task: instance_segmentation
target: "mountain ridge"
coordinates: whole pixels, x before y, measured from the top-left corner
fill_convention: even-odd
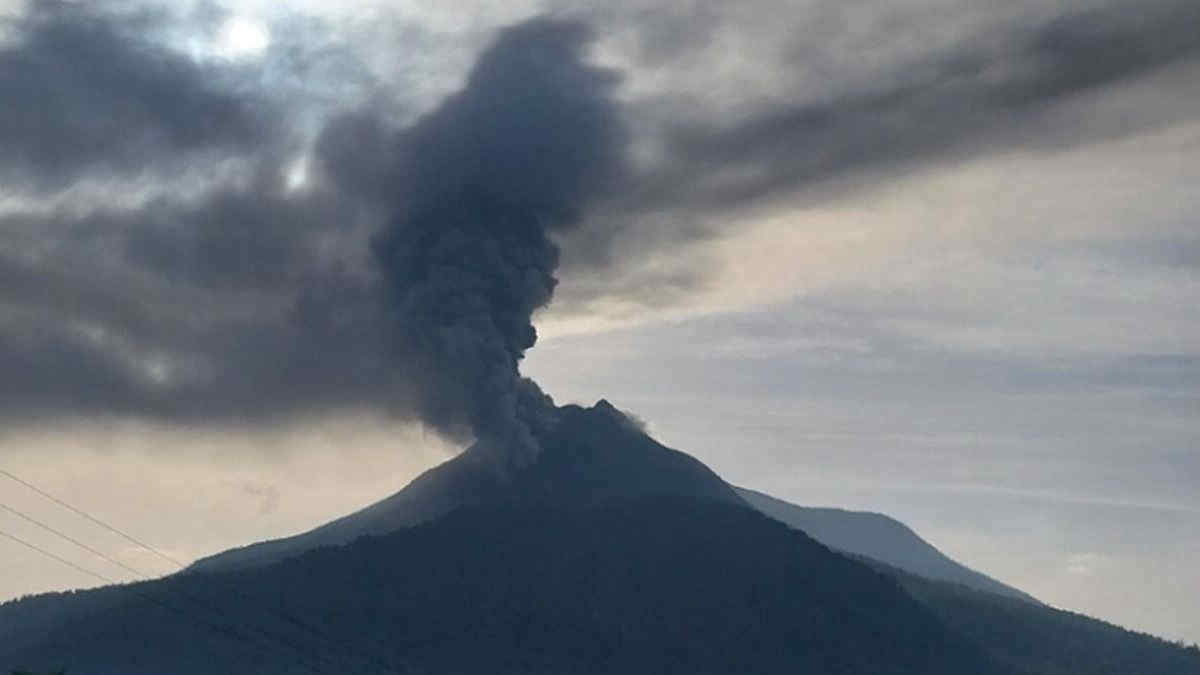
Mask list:
[[[828,507],[810,507],[797,505],[748,488],[734,487],[738,494],[753,507],[767,515],[804,532],[832,549],[878,562],[933,580],[955,583],[972,588],[1037,604],[1042,603],[1031,595],[957,562],[923,539],[907,525],[885,514]]]
[[[515,499],[564,504],[638,494],[671,494],[709,497],[748,505],[795,528],[834,549],[866,557],[922,575],[1036,602],[1031,596],[951,560],[902,523],[882,515],[798,506],[749,489],[731,486],[696,458],[653,441],[636,423],[603,398],[592,406],[566,405],[558,409],[559,423],[542,439],[543,451],[534,463],[510,473],[499,469],[481,448],[474,447],[426,471],[393,495],[308,531],[293,536],[251,544],[202,558],[189,567],[189,571],[219,571],[272,563],[320,546],[344,545],[363,535],[378,535],[436,519],[460,507],[505,503]],[[866,529],[859,523],[865,519],[874,522]],[[891,547],[878,544],[886,538]]]
[[[443,518],[381,536],[365,536],[346,546],[318,548],[270,565],[220,573],[199,572],[136,585],[57,597],[66,607],[45,607],[59,620],[33,637],[17,641],[5,620],[13,608],[0,606],[0,666],[65,667],[78,675],[195,674],[217,672],[294,673],[302,661],[320,664],[313,672],[493,673],[532,675],[615,675],[636,672],[695,674],[822,672],[843,675],[1014,675],[910,597],[891,577],[835,552],[799,532],[744,505],[712,498],[644,495],[617,502],[557,506],[528,502],[457,509]],[[251,650],[244,641],[206,633],[145,598],[181,602],[190,597],[223,611],[221,622],[230,628],[256,625],[293,649]],[[302,618],[305,629],[281,619],[268,620],[273,611]],[[53,605],[54,597],[24,603]]]
[[[695,458],[656,443],[611,406],[566,406],[537,463],[507,475],[474,453],[449,461],[416,481],[408,497],[363,510],[376,527],[391,527],[406,498],[443,514],[384,534],[366,534],[342,545],[319,545],[278,560],[208,571],[201,569],[136,584],[37,596],[0,605],[0,671],[14,666],[36,672],[66,666],[77,675],[198,675],[216,672],[295,673],[300,663],[326,662],[313,673],[373,672],[528,675],[610,675],[643,672],[703,674],[816,672],[843,675],[1200,675],[1200,652],[1024,600],[918,576],[879,561],[838,551],[760,510]],[[314,530],[348,537],[353,519]],[[252,637],[278,637],[272,650]],[[428,492],[445,496],[443,502],[428,502]]]

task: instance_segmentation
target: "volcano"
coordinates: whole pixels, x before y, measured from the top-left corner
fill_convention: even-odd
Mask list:
[[[805,533],[834,550],[876,561],[921,576],[1034,602],[1031,596],[950,559],[903,524],[881,514],[796,506],[752,490],[731,486],[697,459],[657,443],[616,407],[602,399],[590,408],[569,405],[559,408],[558,423],[541,441],[543,449],[536,462],[510,473],[497,470],[488,454],[475,447],[419,476],[399,492],[366,508],[296,536],[254,544],[201,559],[192,566],[193,571],[235,570],[273,563],[322,546],[344,545],[363,535],[381,535],[438,518],[458,508],[526,502],[564,506],[586,506],[643,496],[668,496],[701,498],[750,507]]]
[[[541,441],[542,450],[535,462],[515,470],[499,469],[486,451],[474,446],[454,458],[425,472],[396,494],[359,511],[294,537],[253,544],[196,561],[191,569],[203,571],[228,570],[272,563],[317,547],[344,544],[364,535],[379,535],[432,520],[462,507],[523,503],[563,506],[587,506],[642,496],[671,496],[709,499],[744,506],[742,498],[707,466],[690,456],[657,443],[609,402],[603,399],[590,408],[569,405],[559,408],[558,423]]]
[[[657,443],[617,408],[603,401],[591,407],[562,406],[555,426],[539,439],[542,452],[528,465],[501,468],[477,447],[429,471],[388,499],[298,536],[237,549],[199,561],[185,572],[154,581],[27,598],[0,606],[0,668],[38,671],[65,668],[74,675],[248,673],[630,674],[827,673],[843,675],[991,675],[1147,673],[1155,675],[1200,675],[1200,653],[1007,594],[923,576],[862,554],[863,542],[834,528],[840,553],[793,526],[802,516],[816,530],[847,514],[761,503],[765,496],[733,488],[698,460]],[[857,526],[857,532],[877,532],[876,552],[897,558],[903,546],[869,527]]]

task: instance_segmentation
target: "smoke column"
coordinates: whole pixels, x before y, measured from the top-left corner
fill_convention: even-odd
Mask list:
[[[384,274],[392,346],[402,356],[403,377],[418,384],[417,404],[421,417],[444,430],[468,429],[481,445],[502,454],[509,464],[518,465],[536,456],[538,421],[553,412],[553,404],[532,381],[520,377],[518,364],[537,338],[531,315],[551,300],[560,252],[550,235],[577,225],[588,202],[606,188],[620,171],[625,137],[612,93],[617,80],[612,72],[585,63],[583,52],[590,39],[585,26],[542,18],[507,30],[479,59],[463,89],[398,137],[397,214],[374,242],[373,253]]]

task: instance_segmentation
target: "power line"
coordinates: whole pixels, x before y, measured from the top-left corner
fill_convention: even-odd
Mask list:
[[[160,557],[181,569],[185,569],[186,565],[139,539],[69,503],[4,469],[0,469],[0,473],[60,506]],[[1,508],[133,574],[144,579],[147,575],[44,523],[0,502]],[[267,607],[259,608],[300,628],[317,638],[326,642],[327,646],[349,651],[351,646],[333,638],[304,621],[281,610]],[[302,654],[304,650],[292,643],[259,627],[249,626],[249,630]],[[177,591],[186,599],[193,603],[204,606],[211,612],[220,616],[220,610],[208,603],[182,592]],[[225,580],[215,579],[231,591],[244,599],[256,602],[257,600]],[[386,671],[397,672],[395,668],[378,655],[371,658]],[[118,583],[110,579],[87,571],[87,573],[110,583]],[[82,571],[80,567],[55,556],[53,557]],[[335,663],[327,657],[322,657],[326,662]],[[385,646],[377,643],[381,649]]]
[[[147,575],[116,559],[111,557],[96,549],[36,519],[1,502],[0,508],[10,513],[83,549],[96,556],[133,574],[139,578],[145,578]]]
[[[94,572],[74,563],[51,552],[5,531],[0,530],[0,535],[8,539],[46,556],[85,574],[105,582],[114,584],[118,583],[113,579],[101,574]]]
[[[113,526],[73,506],[4,469],[0,469],[1,474],[61,506],[94,523],[171,563],[181,569],[186,568],[185,564]]]
[[[80,548],[94,555],[133,574],[139,579],[148,578],[146,574],[54,528],[39,520],[5,504],[0,503],[0,508],[54,535],[59,537]],[[177,588],[175,592],[185,600],[197,604],[202,604],[211,612],[220,616],[218,609]],[[257,633],[275,641],[286,644],[285,641],[258,628]],[[107,577],[97,577],[112,583],[118,583]],[[287,644],[291,649],[298,649],[293,645]]]
[[[65,508],[93,522],[154,553],[178,566],[183,567],[181,563],[118,529],[98,519],[5,470],[0,469],[1,473]],[[140,571],[58,530],[35,518],[4,504],[0,503],[0,508],[29,522],[133,574],[140,579],[148,576]],[[120,583],[110,577],[89,570],[68,560],[7,533],[2,533],[8,538],[22,544],[90,576],[112,584]],[[264,638],[283,645],[303,655],[305,651],[286,640],[260,629],[254,631]],[[183,611],[151,598],[143,593],[138,593],[162,606],[170,608],[182,615]],[[219,610],[208,604],[207,609],[219,615]],[[194,603],[200,604],[197,599],[183,596]],[[293,621],[299,625],[306,625],[298,620]]]
[[[127,585],[126,589],[133,594],[179,615],[193,624],[210,630],[231,640],[248,644],[263,652],[265,645],[250,640],[238,634],[234,629],[197,618],[186,611]],[[112,578],[79,565],[48,550],[1,529],[0,536],[5,538],[89,576],[114,585],[120,583]],[[302,653],[297,661],[307,669],[319,675],[323,675],[323,670],[313,667]]]

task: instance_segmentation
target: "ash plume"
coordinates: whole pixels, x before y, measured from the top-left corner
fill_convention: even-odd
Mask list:
[[[554,403],[520,375],[521,358],[537,339],[530,318],[557,293],[558,309],[587,316],[614,308],[632,315],[702,299],[721,270],[701,254],[706,242],[765,214],[875,190],[903,174],[1001,154],[1054,152],[1171,130],[1195,119],[1193,90],[1159,83],[1184,82],[1200,60],[1195,3],[1184,0],[1115,0],[1009,15],[981,2],[927,29],[946,37],[923,45],[893,43],[883,28],[847,43],[818,19],[842,14],[839,2],[788,14],[773,0],[722,5],[718,13],[637,1],[549,3],[593,25],[631,85],[615,100],[616,73],[588,62],[589,28],[542,16],[494,33],[491,25],[456,32],[387,14],[368,22],[283,19],[270,23],[270,43],[261,53],[232,60],[189,47],[214,43],[232,13],[182,11],[147,2],[92,3],[28,0],[20,12],[0,16],[0,259],[0,428],[115,417],[250,427],[364,410],[425,423],[457,441],[478,440],[507,461],[522,462],[536,452],[539,430],[554,419]],[[1141,261],[1168,247],[1171,262],[1193,248],[1188,231],[1165,231],[1119,244]],[[897,16],[918,24],[931,18],[912,3],[899,3]],[[467,53],[476,63],[459,86],[455,82]],[[878,38],[879,58],[856,58]]]
[[[479,60],[464,89],[397,137],[395,217],[373,242],[374,258],[383,271],[390,346],[403,357],[398,365],[407,381],[418,383],[416,404],[421,418],[451,432],[465,427],[480,443],[519,465],[537,452],[536,427],[553,405],[534,383],[519,376],[519,362],[538,339],[531,315],[551,301],[560,252],[551,235],[577,224],[588,201],[609,186],[621,167],[622,129],[611,91],[617,80],[612,72],[585,63],[583,51],[590,37],[582,25],[543,19],[508,29]]]
[[[340,409],[379,408],[405,420],[419,420],[460,441],[473,439],[505,462],[520,463],[536,453],[536,434],[554,418],[553,401],[519,373],[519,362],[536,340],[531,315],[551,300],[560,251],[553,237],[578,225],[587,206],[622,178],[626,131],[615,99],[616,72],[589,64],[590,30],[582,23],[538,17],[501,31],[477,59],[460,90],[414,122],[397,127],[387,96],[365,100],[339,116],[315,101],[287,101],[277,74],[296,67],[289,34],[282,30],[258,70],[219,61],[195,61],[166,47],[175,22],[171,14],[35,0],[28,13],[10,21],[15,39],[0,45],[0,90],[13,96],[17,136],[0,130],[15,151],[0,158],[0,174],[46,207],[0,206],[0,308],[25,322],[0,317],[0,362],[11,385],[0,397],[0,419],[124,415],[172,420],[252,423]],[[288,183],[298,155],[313,164],[298,188]],[[315,147],[299,131],[309,113],[319,122]],[[88,189],[123,198],[87,202]],[[195,173],[166,182],[184,165]]]

